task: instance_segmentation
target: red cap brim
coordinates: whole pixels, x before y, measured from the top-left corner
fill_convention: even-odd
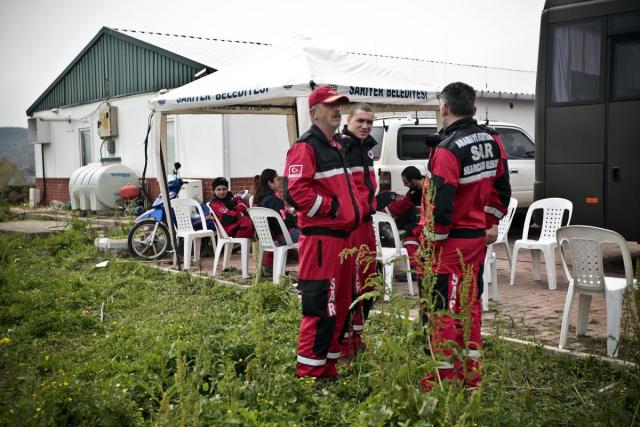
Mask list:
[[[347,96],[341,95],[336,94],[336,95],[331,96],[321,101],[319,102],[321,103],[326,104],[339,103],[337,102],[343,103],[347,103],[349,102],[349,98]]]

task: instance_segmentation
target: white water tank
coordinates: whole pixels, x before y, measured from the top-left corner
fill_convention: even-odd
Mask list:
[[[138,185],[138,179],[136,173],[129,167],[121,164],[116,162],[110,162],[104,161],[100,163],[91,163],[76,170],[72,175],[69,182],[69,191],[71,202],[71,206],[73,210],[81,210],[102,211],[116,208],[116,202],[120,199],[119,191],[122,186],[129,184]]]

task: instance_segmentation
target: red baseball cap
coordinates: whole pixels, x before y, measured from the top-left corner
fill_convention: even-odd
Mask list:
[[[309,106],[310,108],[319,103],[327,104],[338,103],[348,103],[349,99],[347,96],[341,95],[337,92],[337,88],[334,86],[326,85],[316,89],[310,94],[309,99]]]

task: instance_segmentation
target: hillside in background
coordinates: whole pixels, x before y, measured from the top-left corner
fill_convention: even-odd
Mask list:
[[[34,146],[28,143],[27,128],[11,127],[0,127],[0,158],[6,159],[15,165],[18,170],[20,170],[25,180],[29,182],[29,178],[34,176],[35,167],[34,150]]]

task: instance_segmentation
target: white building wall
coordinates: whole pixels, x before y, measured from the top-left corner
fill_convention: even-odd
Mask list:
[[[251,177],[260,173],[264,168],[273,168],[282,176],[289,144],[285,116],[265,115],[227,115],[230,143],[230,177]]]
[[[222,176],[223,165],[222,144],[222,115],[178,115],[173,117],[176,131],[176,160],[182,164],[181,177],[196,177],[201,178]]]

